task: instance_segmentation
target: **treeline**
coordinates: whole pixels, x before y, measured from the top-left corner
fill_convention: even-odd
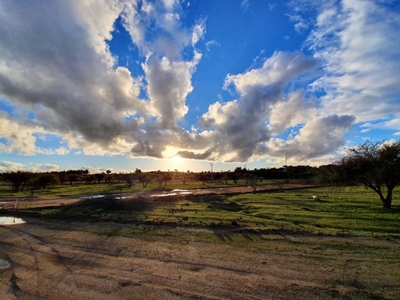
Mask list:
[[[317,176],[318,168],[309,166],[288,166],[280,168],[265,168],[250,170],[245,168],[237,167],[233,171],[215,172],[202,172],[196,173],[188,171],[184,172],[175,171],[169,172],[158,171],[142,172],[139,168],[130,173],[113,173],[110,169],[105,172],[90,174],[89,170],[74,170],[40,173],[36,173],[24,171],[12,172],[7,172],[0,174],[0,180],[4,183],[10,184],[13,192],[28,190],[33,194],[36,190],[45,189],[50,186],[60,184],[67,184],[71,185],[80,184],[97,184],[104,183],[108,184],[125,183],[131,186],[137,182],[146,188],[149,183],[157,183],[159,187],[167,185],[171,181],[184,183],[198,181],[204,184],[211,181],[222,181],[226,184],[230,183],[237,184],[239,180],[246,179],[251,185],[251,181],[257,181],[261,182],[265,179],[290,180],[312,180]]]

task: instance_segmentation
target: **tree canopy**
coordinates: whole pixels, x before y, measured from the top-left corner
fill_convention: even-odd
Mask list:
[[[400,141],[387,143],[375,143],[367,142],[361,145],[348,149],[346,156],[342,158],[340,162],[325,168],[328,172],[326,177],[332,182],[339,185],[348,185],[360,183],[367,187],[372,189],[379,196],[384,208],[391,208],[393,196],[393,191],[396,186],[400,184]]]

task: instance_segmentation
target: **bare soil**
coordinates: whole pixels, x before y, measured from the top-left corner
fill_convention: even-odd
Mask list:
[[[31,218],[27,218],[25,224],[9,226],[0,226],[0,260],[8,262],[11,266],[0,271],[0,299],[211,299],[400,299],[400,245],[398,240],[372,237],[335,236],[290,232],[250,232],[219,228],[150,228],[147,233],[145,226],[107,222],[84,222]],[[80,198],[66,199],[29,199],[29,205],[40,206],[68,204]],[[247,192],[246,188],[241,188],[240,192]]]
[[[26,224],[10,226],[0,226],[0,257],[10,262],[11,268],[0,270],[0,299],[219,299],[399,299],[400,291],[399,280],[392,274],[399,274],[400,265],[398,260],[399,244],[394,242],[362,238],[297,235],[293,234],[263,235],[235,234],[222,230],[212,232],[219,238],[218,242],[198,238],[197,231],[206,229],[175,228],[175,234],[170,235],[134,234],[128,237],[119,236],[118,232],[122,232],[132,225],[111,223],[69,222],[50,220],[28,219]],[[359,255],[357,251],[360,247],[378,250]],[[93,233],[100,228],[116,234],[101,235]],[[232,241],[245,238],[248,243],[239,247]],[[348,249],[335,249],[334,244],[346,244]]]

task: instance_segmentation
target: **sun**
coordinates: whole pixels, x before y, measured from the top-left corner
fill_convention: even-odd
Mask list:
[[[171,160],[175,162],[180,162],[182,159],[179,155],[175,155],[171,157]]]

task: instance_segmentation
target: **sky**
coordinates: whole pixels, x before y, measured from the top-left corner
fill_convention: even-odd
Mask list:
[[[334,162],[345,153],[345,149],[367,141],[400,140],[400,0],[299,0],[295,1],[243,0],[52,0],[20,0],[16,1],[0,1],[0,172],[23,170],[38,172],[86,169],[93,173],[102,171],[129,172],[138,168],[144,171],[156,170],[207,171],[232,170],[239,166],[247,169],[278,167],[285,165],[319,165]]]

